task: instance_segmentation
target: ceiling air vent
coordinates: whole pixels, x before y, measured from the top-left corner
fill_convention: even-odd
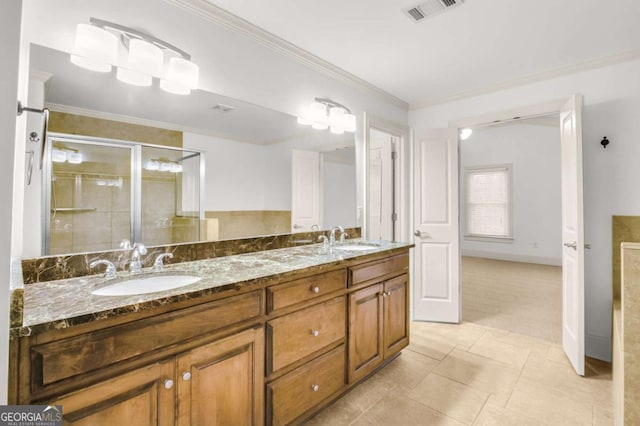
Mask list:
[[[404,9],[403,11],[413,22],[418,22],[424,19],[435,15],[453,7],[455,7],[463,3],[464,0],[429,0],[408,9]]]
[[[234,106],[222,104],[221,103],[217,104],[210,108],[213,110],[221,111],[221,112],[225,113],[235,110],[233,109],[237,109]]]

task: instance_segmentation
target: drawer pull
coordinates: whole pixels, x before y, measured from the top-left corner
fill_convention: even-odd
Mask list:
[[[315,384],[314,383],[311,387],[312,391],[315,392],[319,391],[319,385]]]
[[[317,286],[313,286],[312,285],[311,290],[314,294],[318,294],[320,292],[320,288]]]
[[[312,330],[311,332],[312,336],[317,337],[319,336],[319,330]]]
[[[183,372],[182,377],[183,381],[189,381],[191,377],[191,373],[187,371],[185,372]]]
[[[173,387],[174,383],[174,381],[170,379],[166,379],[164,382],[164,385],[165,389],[171,389]]]

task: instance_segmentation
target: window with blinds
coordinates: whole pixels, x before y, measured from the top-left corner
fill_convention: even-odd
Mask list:
[[[465,199],[466,225],[465,236],[476,237],[510,239],[512,226],[511,207],[511,164],[498,166],[465,168]]]

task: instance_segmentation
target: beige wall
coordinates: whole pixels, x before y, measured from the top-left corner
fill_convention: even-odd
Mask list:
[[[176,147],[183,147],[183,137],[182,132],[177,131],[96,118],[53,111],[50,114],[49,127],[49,131],[52,132],[81,135],[104,138],[116,139]]]
[[[219,240],[223,240],[250,237],[254,236],[278,234],[291,232],[291,211],[283,211],[257,210],[259,211],[209,211],[205,212],[205,217],[218,219]]]
[[[613,287],[613,301],[620,300],[621,294],[621,242],[640,242],[640,216],[612,216],[612,269],[613,275],[612,279]]]

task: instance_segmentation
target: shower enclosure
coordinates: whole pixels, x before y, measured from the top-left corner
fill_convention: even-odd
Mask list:
[[[200,225],[203,214],[204,155],[200,152],[171,147],[145,144],[135,142],[57,134],[50,134],[47,140],[47,147],[43,171],[43,210],[50,213],[43,215],[43,254],[58,254],[110,250],[123,247],[129,242],[143,242],[148,245],[170,244],[200,240]]]

